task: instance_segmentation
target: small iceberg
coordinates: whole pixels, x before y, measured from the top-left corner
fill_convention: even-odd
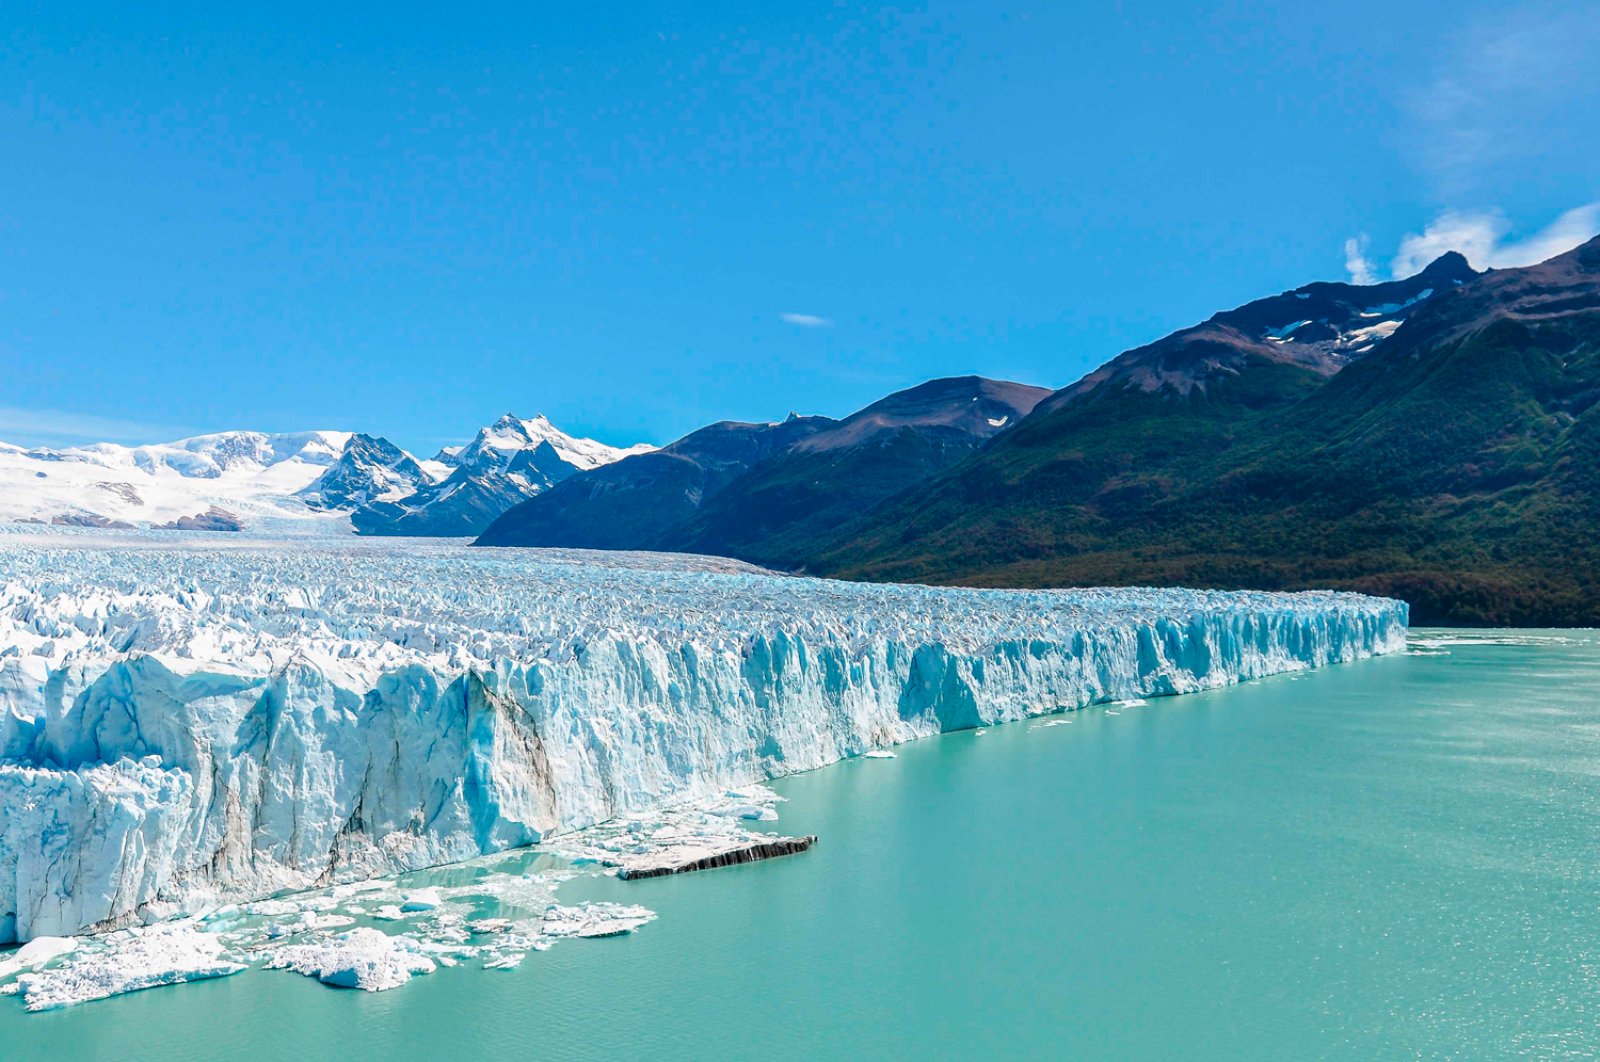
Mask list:
[[[513,970],[519,967],[525,957],[525,953],[507,955],[485,961],[482,966],[486,970],[493,970],[506,971]]]
[[[574,906],[551,905],[545,915],[541,931],[545,936],[554,938],[565,937],[591,938],[624,935],[655,919],[654,911],[635,905],[625,905],[608,902],[590,902]]]
[[[401,913],[416,913],[432,911],[438,908],[443,902],[438,889],[434,887],[429,887],[407,894],[399,907]]]
[[[408,937],[387,935],[376,929],[362,927],[324,940],[281,948],[272,955],[267,964],[269,968],[286,969],[315,978],[330,986],[373,992],[389,990],[406,984],[415,975],[431,973],[437,968],[435,961],[421,953],[417,942]]]
[[[78,946],[75,938],[46,936],[35,938],[25,944],[8,958],[0,961],[0,980],[6,979],[22,971],[37,969],[60,957],[73,951]]]
[[[247,968],[224,954],[224,942],[215,935],[204,933],[184,923],[125,930],[104,938],[104,947],[78,948],[64,964],[44,971],[23,974],[13,987],[29,1011],[55,1009],[145,989],[231,975]]]

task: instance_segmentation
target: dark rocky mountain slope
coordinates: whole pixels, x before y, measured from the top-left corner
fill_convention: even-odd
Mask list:
[[[1415,622],[1600,624],[1600,243],[1599,239],[1540,265],[1470,276],[1458,256],[1448,256],[1408,282],[1415,291],[1327,286],[1355,315],[1338,321],[1330,310],[1291,312],[1320,298],[1319,285],[1256,303],[1121,357],[1041,404],[1031,417],[959,465],[888,502],[834,539],[786,560],[829,575],[987,585],[1173,584],[1259,588],[1344,587],[1395,595],[1413,602]],[[1293,351],[1301,333],[1321,351]]]
[[[794,416],[775,424],[720,423],[703,428],[666,447],[572,477],[506,513],[481,535],[479,544],[641,549],[713,553],[781,565],[790,554],[809,548],[879,502],[962,460],[988,439],[1021,420],[1048,390],[973,377],[932,381],[889,396],[844,419]]]

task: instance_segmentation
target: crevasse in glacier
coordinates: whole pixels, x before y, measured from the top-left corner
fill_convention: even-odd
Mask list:
[[[1395,601],[1337,593],[1272,594],[1157,590],[989,591],[846,583],[771,575],[733,562],[640,555],[474,549],[435,543],[318,545],[0,536],[0,942],[118,927],[216,903],[465,859],[658,805],[815,767],[918,737],[1114,699],[1178,693],[1395,650],[1404,645],[1406,606]]]

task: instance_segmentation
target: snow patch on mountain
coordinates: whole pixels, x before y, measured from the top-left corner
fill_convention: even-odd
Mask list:
[[[179,521],[219,523],[228,518],[262,533],[333,534],[349,531],[346,517],[319,512],[296,495],[337,465],[353,436],[348,432],[318,431],[282,434],[232,432],[201,436],[171,443],[136,446],[106,444],[58,449],[19,447],[0,443],[0,521],[107,527],[179,526]]]
[[[508,468],[517,454],[538,449],[541,444],[547,444],[561,460],[576,470],[592,469],[638,453],[650,452],[656,448],[648,444],[639,444],[627,447],[615,447],[590,439],[571,436],[559,429],[543,413],[526,420],[507,413],[494,423],[480,430],[470,443],[462,447],[446,447],[433,460],[452,467],[497,465]]]
[[[0,442],[0,521],[111,529],[145,528],[250,532],[274,537],[337,536],[356,530],[394,534],[472,534],[508,508],[570,474],[651,449],[647,446],[620,448],[564,434],[542,416],[527,421],[508,416],[481,431],[467,446],[447,448],[433,460],[421,461],[384,438],[359,433],[324,431],[292,433],[226,432],[142,447],[104,444],[58,449],[21,447]]]
[[[479,534],[500,515],[572,475],[655,449],[645,444],[621,449],[563,433],[542,415],[527,421],[508,414],[481,430],[466,447],[442,449],[433,462],[448,472],[444,477],[422,484],[407,496],[377,498],[357,508],[350,519],[360,533],[374,535],[467,536]]]

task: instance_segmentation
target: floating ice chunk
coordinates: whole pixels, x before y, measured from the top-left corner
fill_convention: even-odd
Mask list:
[[[1113,701],[1113,706],[1120,708],[1128,708],[1139,707],[1148,705],[1148,701],[1141,698],[1132,698]]]
[[[510,931],[514,924],[512,920],[507,918],[484,918],[470,921],[466,923],[466,927],[470,932],[481,935],[506,933]]]
[[[879,749],[874,749],[863,753],[863,758],[872,759],[888,759],[895,758],[896,754],[892,751]]]
[[[399,920],[407,916],[398,905],[389,904],[381,906],[371,913],[373,918],[390,921]]]
[[[641,906],[619,904],[608,902],[588,902],[575,906],[550,905],[545,915],[542,930],[546,936],[591,938],[623,935],[645,925],[656,917],[654,912]]]
[[[335,886],[331,891],[331,895],[337,900],[368,893],[386,891],[394,887],[395,882],[391,880],[374,879]]]
[[[520,966],[525,957],[526,953],[520,953],[501,956],[486,960],[483,964],[483,968],[487,970],[499,970],[503,971],[514,970]]]
[[[266,930],[267,939],[280,939],[301,934],[341,928],[355,924],[355,919],[347,915],[335,914],[325,914],[314,911],[305,911],[298,920],[270,925]]]
[[[93,948],[81,948],[58,967],[22,975],[15,983],[28,1011],[48,1010],[150,988],[230,975],[246,968],[225,955],[223,939],[183,924],[168,924],[119,932],[97,940]]]
[[[387,935],[379,930],[363,927],[319,941],[280,948],[267,960],[269,968],[284,968],[315,978],[331,986],[374,992],[400,987],[416,975],[431,973],[438,967],[434,960],[421,953],[418,943],[409,937]]]
[[[731,809],[730,814],[740,819],[750,821],[776,821],[779,817],[777,812],[773,808],[750,805],[743,805]]]
[[[45,936],[32,939],[5,959],[0,960],[0,979],[6,979],[22,971],[37,969],[57,958],[73,951],[79,942],[74,938]]]
[[[434,887],[429,887],[407,894],[400,905],[400,912],[405,913],[412,913],[432,911],[439,907],[443,902],[438,889]]]

